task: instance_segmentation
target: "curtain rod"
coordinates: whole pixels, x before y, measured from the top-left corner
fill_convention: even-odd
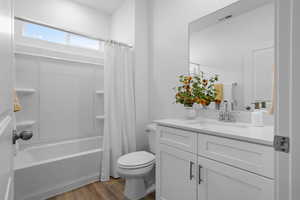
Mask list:
[[[65,32],[72,34],[74,34],[85,37],[91,39],[100,41],[105,42],[107,41],[124,46],[131,48],[133,48],[133,46],[128,44],[112,40],[108,40],[101,38],[99,38],[82,33],[74,31],[64,29],[60,28],[50,25],[49,25],[45,23],[34,20],[28,19],[29,18],[19,17],[15,16],[14,19],[17,20],[21,21],[35,24],[43,26],[54,29]]]

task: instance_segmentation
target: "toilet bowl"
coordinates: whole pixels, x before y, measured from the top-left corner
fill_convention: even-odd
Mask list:
[[[148,194],[154,191],[155,186],[154,183],[154,176],[152,172],[154,171],[155,159],[154,153],[155,151],[154,147],[156,130],[156,125],[148,125],[146,131],[148,134],[150,150],[152,152],[141,151],[133,152],[122,156],[118,159],[117,163],[117,171],[121,177],[125,178],[125,185],[124,196],[129,200],[138,200],[144,197]]]

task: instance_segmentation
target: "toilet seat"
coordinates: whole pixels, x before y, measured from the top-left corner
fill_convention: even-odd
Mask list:
[[[153,164],[155,161],[155,156],[152,154],[148,152],[144,151],[140,151],[138,152],[133,152],[120,157],[118,160],[118,164],[120,168],[127,169],[136,169],[146,167]]]

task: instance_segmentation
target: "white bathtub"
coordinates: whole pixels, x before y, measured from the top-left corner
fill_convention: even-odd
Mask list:
[[[31,147],[17,153],[15,160],[15,200],[42,200],[79,187],[95,181],[99,180],[102,151],[102,137],[92,137],[88,138],[75,140]]]

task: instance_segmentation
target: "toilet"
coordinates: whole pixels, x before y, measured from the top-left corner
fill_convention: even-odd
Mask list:
[[[147,125],[146,132],[148,135],[149,148],[150,152],[144,151],[140,151],[129,153],[120,157],[117,162],[117,171],[121,177],[125,178],[125,185],[124,196],[129,200],[137,200],[141,199],[147,195],[155,190],[154,172],[155,160],[155,145],[156,125],[154,124]]]

